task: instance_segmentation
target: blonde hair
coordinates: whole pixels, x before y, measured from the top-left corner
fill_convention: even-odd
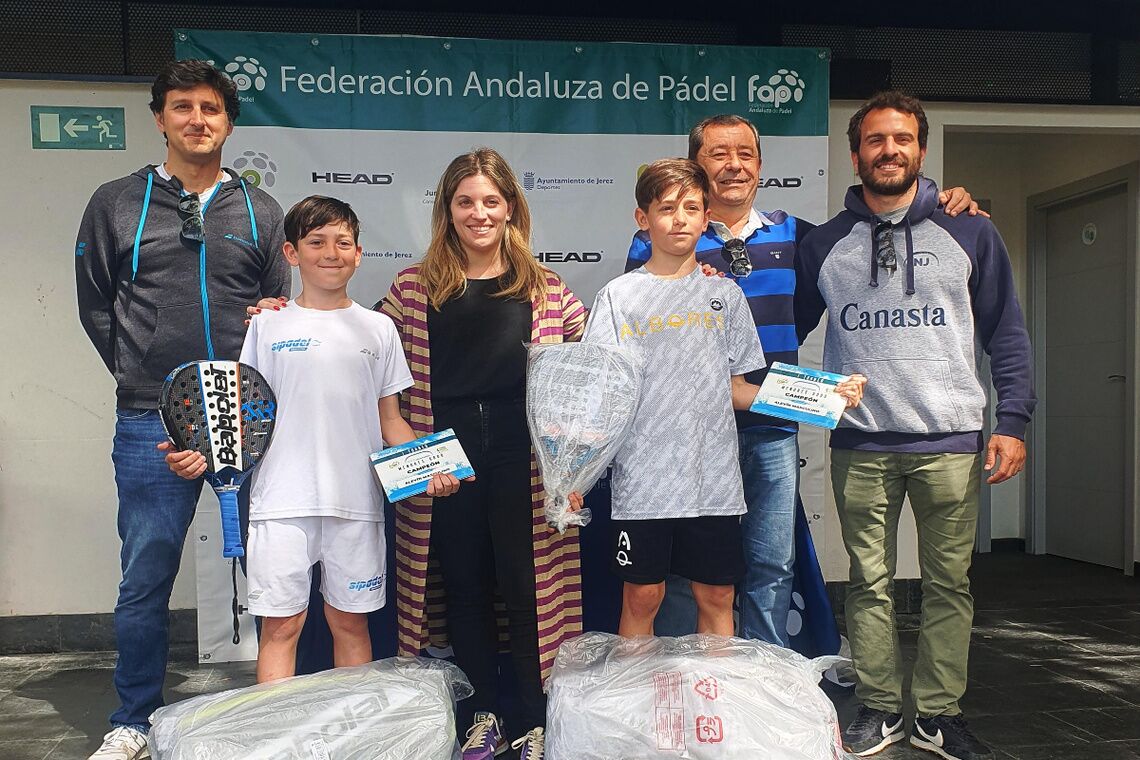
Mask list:
[[[500,246],[500,256],[504,265],[504,286],[493,296],[507,299],[532,300],[540,295],[546,284],[546,275],[543,268],[534,258],[530,243],[531,229],[531,216],[522,188],[506,160],[492,148],[479,148],[469,153],[458,156],[448,166],[438,182],[432,214],[432,237],[419,268],[419,278],[433,307],[438,309],[451,298],[465,291],[467,284],[466,269],[467,257],[452,223],[450,205],[460,182],[469,177],[482,175],[493,183],[506,201],[513,206]]]

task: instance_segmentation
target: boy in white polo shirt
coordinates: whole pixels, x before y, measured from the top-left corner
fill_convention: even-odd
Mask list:
[[[285,310],[261,313],[252,319],[240,360],[259,370],[277,394],[278,412],[273,442],[254,474],[251,493],[247,572],[249,611],[263,617],[257,669],[259,683],[293,675],[297,642],[307,611],[312,565],[321,562],[325,615],[333,636],[335,666],[359,665],[373,660],[366,614],[385,605],[386,570],[382,496],[369,463],[368,453],[416,438],[399,411],[398,393],[413,384],[395,327],[389,317],[356,304],[347,296],[347,284],[361,261],[358,218],[347,203],[315,195],[298,202],[285,217],[285,258],[299,269],[303,290]],[[206,464],[197,452],[176,452],[167,456],[172,470],[185,477],[200,477]],[[436,475],[428,495],[447,496],[459,486],[453,475]]]

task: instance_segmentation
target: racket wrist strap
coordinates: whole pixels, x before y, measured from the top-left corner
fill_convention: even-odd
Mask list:
[[[232,615],[233,631],[232,643],[236,646],[240,644],[240,614],[246,610],[239,602],[237,577],[238,565],[238,561],[235,556],[231,562],[231,573],[233,594],[231,606]]]

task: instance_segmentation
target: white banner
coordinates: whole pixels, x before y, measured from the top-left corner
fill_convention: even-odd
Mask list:
[[[573,292],[589,306],[600,287],[623,272],[630,241],[636,230],[634,188],[640,167],[660,157],[685,155],[687,137],[654,135],[567,135],[445,132],[381,132],[265,127],[237,128],[226,146],[225,165],[252,176],[286,209],[311,194],[328,194],[350,203],[361,219],[364,261],[348,287],[354,300],[370,306],[386,293],[397,272],[420,259],[430,237],[430,217],[439,176],[451,158],[483,145],[497,149],[508,160],[524,187],[533,218],[533,248],[539,258],[566,280]],[[763,169],[758,204],[761,209],[781,209],[813,221],[826,217],[826,137],[767,137],[763,139]]]

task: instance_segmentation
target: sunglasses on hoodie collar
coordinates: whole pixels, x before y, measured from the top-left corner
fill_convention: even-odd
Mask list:
[[[893,272],[897,270],[897,256],[893,239],[893,224],[888,221],[879,221],[874,228],[874,237],[876,245],[876,253],[879,267]]]

